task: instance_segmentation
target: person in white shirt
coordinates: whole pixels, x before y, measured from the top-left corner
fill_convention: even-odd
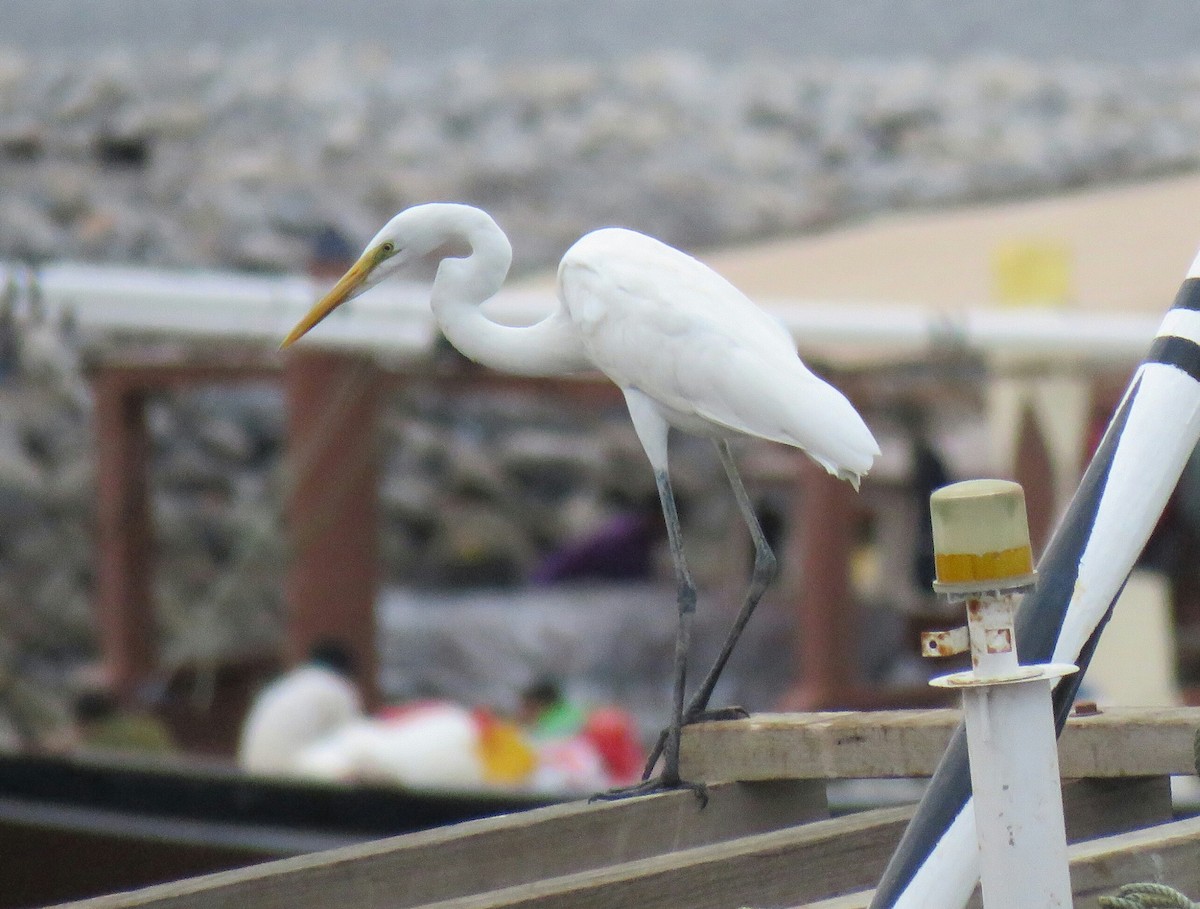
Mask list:
[[[269,775],[290,775],[293,771],[295,758],[303,749],[363,715],[360,691],[353,680],[354,670],[353,659],[345,647],[336,641],[323,641],[313,646],[307,662],[287,672],[269,684],[257,695],[243,724],[237,758],[240,768],[251,773]]]

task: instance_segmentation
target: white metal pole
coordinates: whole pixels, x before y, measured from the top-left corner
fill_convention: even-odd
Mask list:
[[[980,850],[983,898],[986,909],[1045,909],[1072,905],[1055,733],[1050,705],[1051,677],[1043,676],[1011,684],[986,684],[963,691],[969,757]]]
[[[986,909],[1052,909],[1072,906],[1072,900],[1051,694],[1054,681],[1076,667],[1051,664],[1024,667],[1019,663],[1013,622],[1018,601],[1034,580],[1023,491],[1017,483],[981,479],[944,487],[931,496],[938,592],[966,605],[968,634],[940,633],[925,637],[924,653],[938,655],[970,648],[973,669],[932,680],[932,685],[962,689],[980,858],[983,899]]]

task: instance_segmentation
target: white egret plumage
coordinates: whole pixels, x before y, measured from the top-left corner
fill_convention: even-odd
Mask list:
[[[479,307],[502,287],[511,263],[511,247],[504,233],[486,213],[464,204],[434,203],[410,208],[393,217],[369,243],[361,257],[285,338],[288,347],[337,307],[419,257],[442,256],[431,290],[431,307],[444,336],[464,355],[489,367],[521,375],[545,376],[601,370],[623,391],[636,432],[652,466],[664,514],[677,578],[679,622],[675,653],[673,709],[659,785],[679,786],[679,741],[681,725],[699,718],[744,625],[776,572],[776,564],[735,465],[728,441],[739,436],[757,437],[800,448],[827,471],[857,486],[880,451],[870,431],[845,396],[805,368],[786,329],[720,276],[694,258],[631,229],[605,228],[585,235],[566,252],[558,271],[559,306],[541,321],[526,327],[505,326],[489,319]],[[668,472],[668,437],[671,427],[712,437],[756,549],[752,580],[738,616],[715,664],[685,707],[686,668],[696,593],[684,556],[678,517]]]

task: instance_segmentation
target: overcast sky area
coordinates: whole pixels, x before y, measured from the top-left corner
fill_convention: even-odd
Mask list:
[[[921,56],[943,59],[982,54],[999,54],[1048,60],[1061,58],[1129,63],[1162,61],[1200,54],[1200,5],[1194,0],[783,0],[394,0],[65,0],[0,0],[0,46],[78,53],[118,45],[155,48],[203,43],[226,45],[269,39],[292,45],[331,39],[376,41],[414,62],[467,52],[500,59],[605,58],[669,47],[687,50],[715,60],[765,53],[802,56],[891,58]]]

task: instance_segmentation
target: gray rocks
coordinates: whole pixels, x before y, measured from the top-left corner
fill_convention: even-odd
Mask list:
[[[0,59],[0,187],[7,201],[0,223],[0,258],[80,258],[284,270],[303,267],[311,238],[329,224],[359,243],[397,209],[417,201],[445,198],[474,202],[492,211],[514,238],[518,268],[545,267],[588,227],[621,222],[692,248],[822,225],[881,208],[950,203],[1143,175],[1196,165],[1200,136],[1200,62],[1163,68],[972,58],[946,63],[753,58],[720,63],[666,52],[607,62],[487,63],[469,58],[419,67],[388,59],[370,46],[331,43],[290,54],[268,45],[169,54],[116,52],[83,63],[8,51]]]

